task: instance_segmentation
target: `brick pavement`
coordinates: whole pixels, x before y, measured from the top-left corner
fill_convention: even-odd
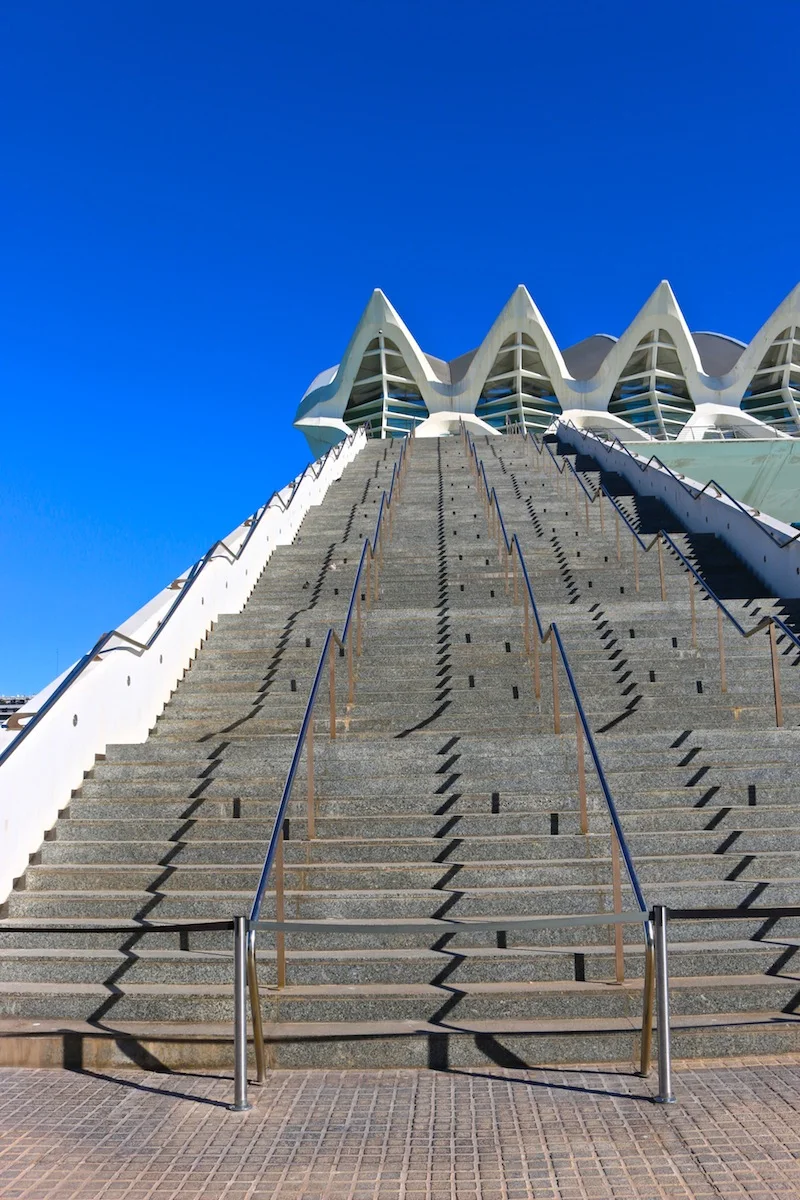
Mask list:
[[[253,1089],[254,1109],[243,1116],[226,1111],[231,1082],[215,1077],[6,1069],[0,1072],[0,1197],[4,1200],[223,1200],[333,1200],[401,1197],[416,1200],[595,1200],[606,1198],[800,1197],[800,1056],[742,1060],[734,1064],[706,1063],[678,1064],[675,1089],[681,1103],[668,1109],[652,1104],[653,1086],[621,1071],[597,1068],[520,1071],[498,1069],[444,1073],[421,1071],[276,1071],[263,1089]]]

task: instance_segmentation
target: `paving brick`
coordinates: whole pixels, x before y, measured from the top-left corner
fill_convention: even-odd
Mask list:
[[[261,1089],[252,1088],[253,1109],[244,1115],[229,1112],[230,1081],[217,1076],[80,1073],[16,1069],[0,1070],[0,1197],[4,1200],[287,1200],[417,1200],[643,1200],[797,1196],[800,1192],[800,1056],[737,1060],[733,1065],[712,1060],[677,1064],[675,1083],[679,1104],[666,1109],[653,1103],[654,1083],[604,1066],[542,1071],[483,1070],[442,1073],[427,1071],[290,1071],[273,1073]]]

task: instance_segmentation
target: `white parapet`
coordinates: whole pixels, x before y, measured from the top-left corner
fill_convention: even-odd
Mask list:
[[[798,531],[789,524],[740,502],[713,480],[703,483],[679,474],[657,458],[658,444],[651,442],[635,452],[616,438],[612,441],[566,423],[559,423],[558,435],[576,450],[594,458],[604,470],[617,473],[627,480],[637,494],[661,499],[690,532],[717,535],[752,571],[765,584],[768,594],[782,598],[800,597],[800,543]]]
[[[361,431],[317,461],[195,564],[112,633],[101,638],[92,650],[25,705],[25,714],[10,718],[10,728],[0,733],[0,900],[4,899],[81,781],[108,743],[142,743],[219,615],[241,612],[275,547],[292,543],[308,510],[321,503],[329,487],[366,443]]]

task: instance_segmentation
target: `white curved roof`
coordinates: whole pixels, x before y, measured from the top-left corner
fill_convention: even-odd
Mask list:
[[[313,426],[316,448],[328,427],[332,441],[340,440],[343,430],[369,418],[373,432],[382,436],[404,433],[439,413],[474,415],[496,431],[507,421],[519,421],[541,430],[566,413],[573,421],[635,437],[697,437],[709,432],[744,430],[761,437],[800,433],[800,284],[785,298],[748,345],[721,333],[690,332],[668,281],[661,282],[618,340],[608,334],[595,334],[561,351],[525,286],[517,287],[479,347],[449,362],[425,354],[384,294],[376,288],[338,365],[317,375],[302,399],[295,421],[300,428]],[[429,430],[445,428],[440,421]]]

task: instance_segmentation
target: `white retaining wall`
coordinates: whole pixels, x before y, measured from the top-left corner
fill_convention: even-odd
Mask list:
[[[697,497],[705,484],[686,478],[679,482],[667,469],[655,463],[642,470],[651,454],[633,454],[592,434],[561,423],[558,428],[558,435],[572,447],[595,458],[605,470],[616,472],[625,478],[639,494],[653,496],[663,501],[691,532],[717,534],[730,548],[763,582],[772,596],[787,598],[800,596],[800,541],[784,546],[775,543],[770,533],[783,540],[795,537],[799,532],[786,523],[762,513],[749,515],[724,495],[716,496],[711,488]],[[647,449],[657,454],[657,449],[651,445]],[[687,494],[687,486],[695,495]]]
[[[309,471],[302,479],[286,512],[276,500],[264,512],[240,557],[233,560],[219,545],[151,647],[141,652],[115,637],[99,659],[91,663],[0,766],[0,902],[4,899],[66,804],[107,743],[142,743],[219,615],[241,612],[275,547],[291,543],[308,509],[321,503],[328,489],[366,443],[362,432],[326,456],[317,479]],[[122,625],[118,631],[139,642],[147,642],[165,619],[179,592],[168,586]],[[70,672],[71,667],[25,705],[25,713],[35,713]],[[249,522],[241,525],[223,541],[236,554],[249,533]],[[9,731],[0,731],[0,754],[20,735]],[[280,494],[285,503],[293,491],[291,483]]]

